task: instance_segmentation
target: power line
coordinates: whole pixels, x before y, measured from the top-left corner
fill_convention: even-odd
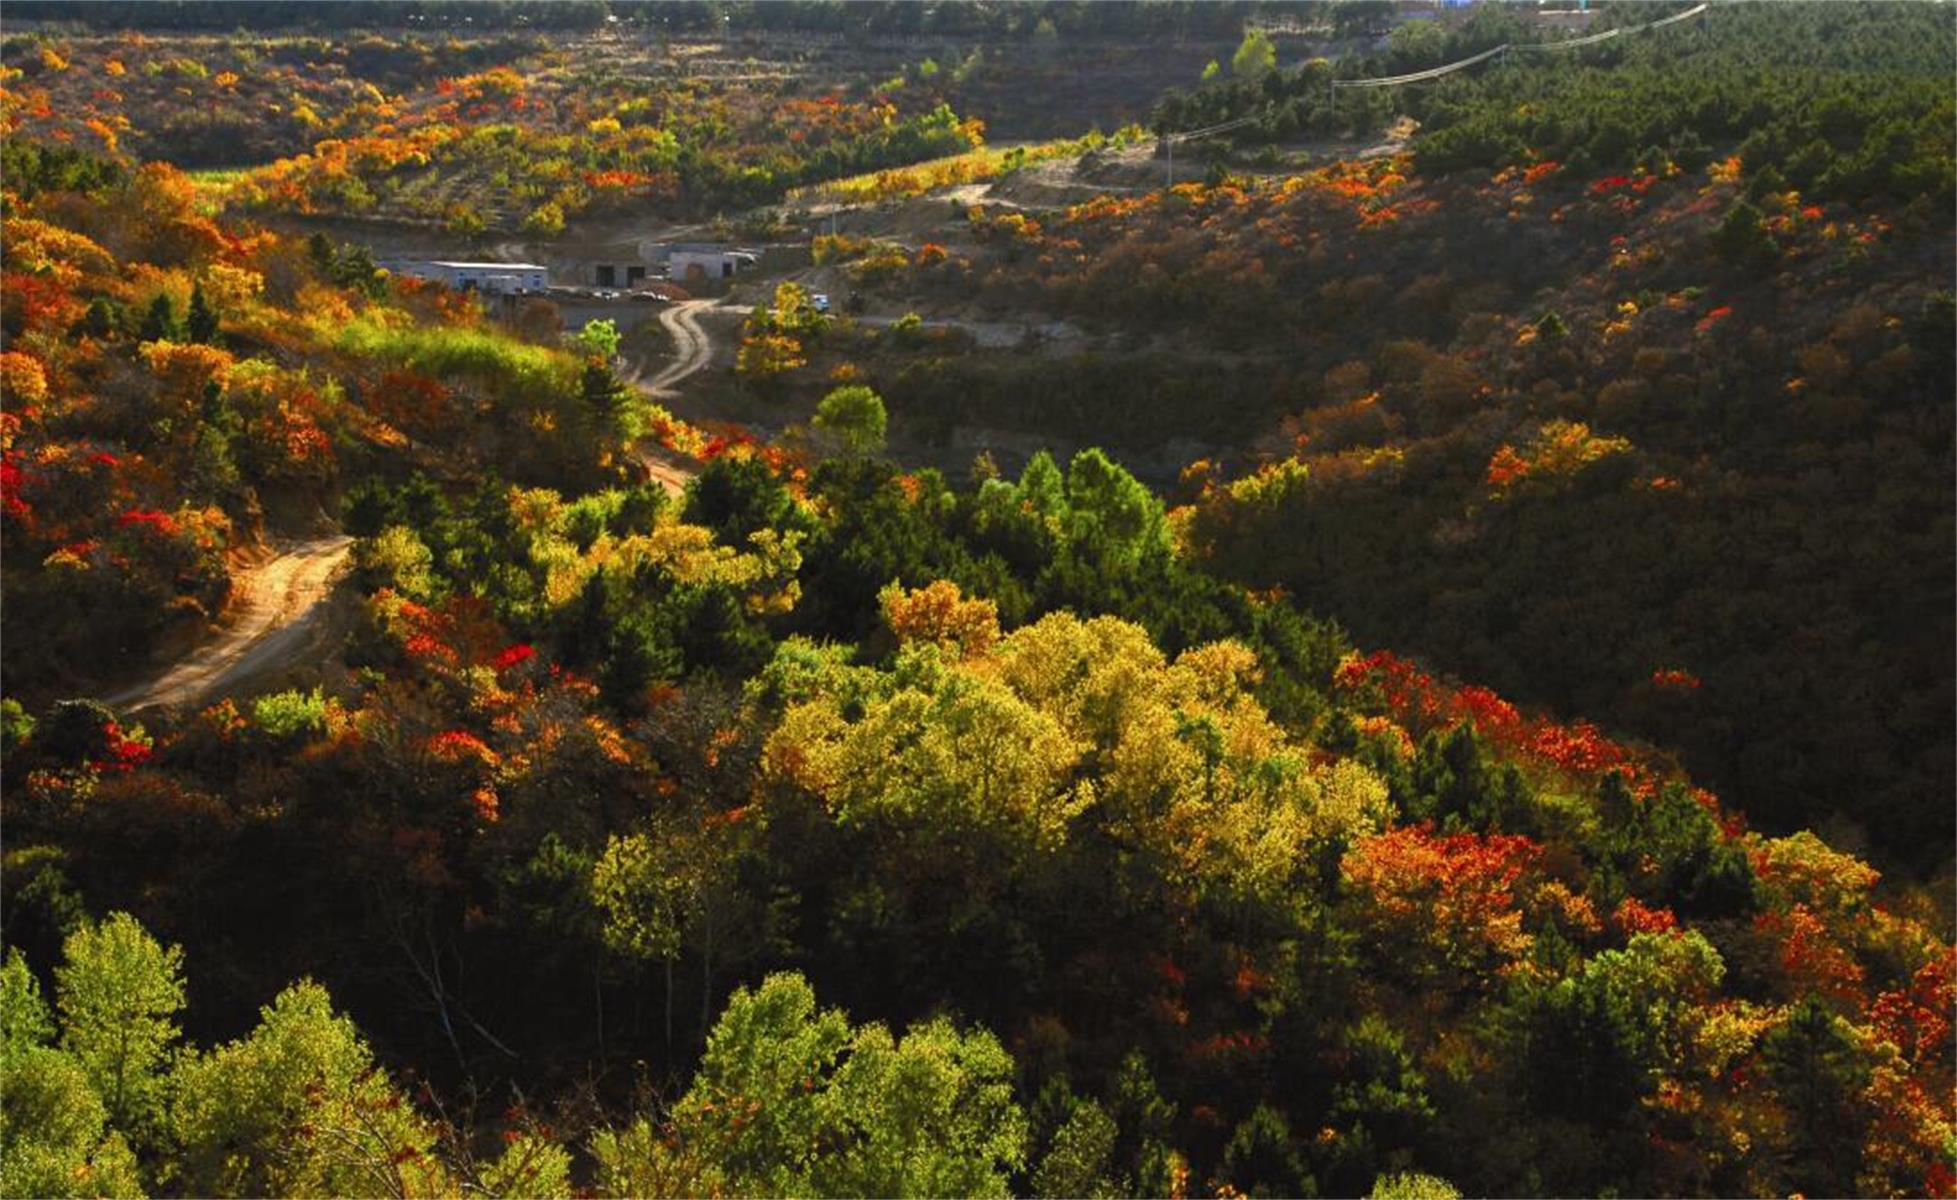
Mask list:
[[[1689,18],[1707,10],[1709,3],[1702,3],[1694,8],[1685,12],[1653,22],[1643,27],[1647,29],[1656,28]]]
[[[1342,88],[1377,87],[1394,86],[1437,78],[1498,56],[1505,56],[1510,50],[1525,51],[1561,50],[1600,43],[1628,32],[1633,33],[1657,28],[1692,18],[1708,10],[1710,3],[1701,3],[1691,9],[1641,26],[1617,28],[1580,38],[1554,42],[1522,43],[1507,43],[1457,62],[1422,71],[1396,76],[1331,81],[1330,89],[1333,93]]]
[[[1261,120],[1279,105],[1273,104],[1265,110],[1208,127],[1164,136],[1160,139],[1166,152],[1165,186],[1172,186],[1174,182],[1173,151],[1177,142],[1186,142],[1233,130]]]
[[[1710,3],[1701,3],[1691,9],[1641,26],[1614,28],[1594,35],[1553,42],[1525,43],[1506,43],[1456,62],[1421,71],[1395,76],[1330,81],[1330,91],[1335,94],[1340,88],[1369,88],[1395,86],[1438,78],[1497,57],[1505,57],[1510,50],[1531,51],[1562,50],[1597,44],[1629,32],[1650,30],[1698,16],[1710,7]],[[1173,183],[1173,153],[1175,145],[1227,132],[1258,122],[1289,101],[1279,101],[1248,115],[1194,130],[1162,135],[1160,141],[1166,150],[1168,183]]]
[[[1512,47],[1506,43],[1494,48],[1454,63],[1422,71],[1397,76],[1331,81],[1331,89],[1362,87],[1382,87],[1422,81],[1440,77],[1504,54]]]
[[[1533,43],[1513,44],[1512,49],[1526,51],[1536,51],[1559,50],[1594,44],[1617,37],[1625,30],[1620,27],[1608,30],[1601,33],[1564,41]]]

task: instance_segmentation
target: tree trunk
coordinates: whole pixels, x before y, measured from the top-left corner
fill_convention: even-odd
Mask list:
[[[713,924],[710,912],[705,921],[702,961],[702,991],[701,995],[699,1037],[701,1044],[705,1044],[710,1014],[712,967],[713,963]]]

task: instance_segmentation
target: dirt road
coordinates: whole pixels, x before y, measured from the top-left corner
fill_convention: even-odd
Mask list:
[[[687,486],[694,474],[694,470],[685,463],[679,455],[651,441],[644,441],[636,449],[639,459],[651,476],[675,499],[683,498]]]
[[[698,319],[699,311],[713,306],[714,302],[707,300],[691,300],[668,305],[659,312],[660,322],[674,338],[677,357],[655,376],[639,385],[647,394],[656,397],[671,394],[676,384],[705,367],[711,359],[712,343]]]
[[[348,557],[353,539],[336,535],[304,542],[240,576],[235,582],[238,604],[234,621],[208,642],[152,680],[104,698],[106,704],[125,713],[156,706],[190,707],[213,699],[251,677],[286,664],[304,648],[315,627],[322,623],[339,569]]]
[[[693,300],[667,305],[659,313],[660,321],[674,339],[677,357],[650,379],[634,379],[635,385],[650,398],[657,400],[676,395],[676,384],[706,367],[712,358],[713,343],[698,319],[698,314],[716,302],[708,300]],[[642,439],[635,448],[635,452],[650,474],[673,496],[682,497],[694,471],[681,457],[650,439]]]

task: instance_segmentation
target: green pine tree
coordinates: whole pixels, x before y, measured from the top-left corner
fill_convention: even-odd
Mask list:
[[[194,286],[189,300],[186,326],[190,341],[206,344],[217,344],[220,322],[200,284]]]
[[[146,313],[139,331],[140,338],[145,341],[167,340],[172,341],[180,340],[181,332],[172,301],[167,294],[160,293],[153,300]]]

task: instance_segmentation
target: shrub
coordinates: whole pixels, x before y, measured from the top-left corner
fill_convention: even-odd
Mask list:
[[[1776,253],[1776,245],[1765,227],[1761,212],[1747,201],[1738,201],[1727,213],[1714,236],[1714,247],[1719,256],[1730,264],[1744,267],[1758,265],[1772,259]]]
[[[883,400],[871,389],[858,385],[835,389],[822,399],[812,421],[814,427],[838,441],[845,454],[854,455],[872,453],[882,447],[887,427],[887,415]]]
[[[436,599],[437,581],[433,573],[433,554],[413,530],[403,525],[391,525],[376,536],[359,543],[354,558],[364,584],[371,589],[388,587],[416,600],[427,601]]]
[[[316,688],[307,693],[295,689],[260,697],[252,703],[252,718],[259,729],[273,738],[284,739],[324,730],[328,703],[320,689]]]
[[[563,232],[565,224],[565,216],[561,205],[553,200],[536,207],[526,218],[524,224],[524,231],[535,236],[546,237],[554,237]]]

